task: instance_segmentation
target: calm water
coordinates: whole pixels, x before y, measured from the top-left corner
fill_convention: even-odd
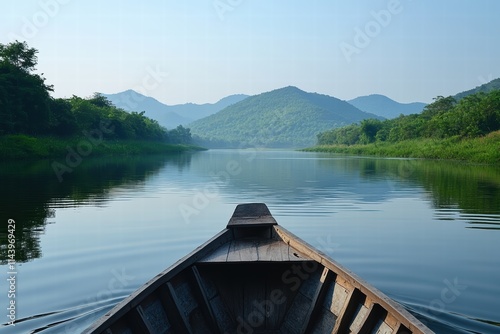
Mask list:
[[[266,202],[280,224],[329,255],[402,304],[438,333],[500,333],[500,168],[456,163],[398,159],[374,159],[288,151],[213,150],[174,157],[142,157],[111,159],[87,159],[59,182],[48,162],[0,164],[1,274],[0,295],[1,333],[78,333],[126,296],[159,272],[224,228],[236,205],[245,202]],[[16,261],[15,298],[8,298],[7,227],[9,218],[15,221]],[[10,300],[16,301],[16,327],[7,326]]]

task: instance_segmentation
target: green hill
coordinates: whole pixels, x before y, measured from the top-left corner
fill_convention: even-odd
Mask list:
[[[484,93],[488,93],[494,90],[500,90],[500,78],[491,81],[485,84],[478,86],[473,89],[456,94],[454,97],[457,101],[467,96],[482,92]]]
[[[346,102],[330,96],[305,92],[295,87],[291,86],[249,97],[242,101],[229,106],[215,114],[189,124],[193,136],[198,138],[198,144],[214,147],[221,146],[237,147],[242,145],[268,147],[305,147],[315,143],[317,134],[325,130],[350,124],[369,118],[381,118],[376,115],[364,112]]]

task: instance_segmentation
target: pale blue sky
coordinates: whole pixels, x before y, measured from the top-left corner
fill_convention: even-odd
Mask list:
[[[55,86],[55,97],[88,96],[95,92],[114,93],[132,88],[168,104],[214,102],[227,95],[240,93],[255,94],[291,85],[307,91],[331,95],[343,99],[376,93],[384,94],[400,102],[429,102],[438,95],[449,95],[472,88],[500,76],[500,1],[496,0],[358,0],[287,1],[257,0],[149,0],[145,1],[45,0],[3,0],[0,4],[0,43],[8,43],[15,39],[26,40],[30,46],[39,50],[38,71],[44,73],[48,83]]]

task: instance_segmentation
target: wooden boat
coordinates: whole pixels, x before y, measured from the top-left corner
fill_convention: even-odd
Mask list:
[[[149,281],[137,291],[117,305],[83,333],[103,333],[112,334],[133,333],[356,333],[400,334],[433,333],[401,306],[329,258],[277,224],[265,204],[251,203],[237,206],[226,228],[188,255]]]

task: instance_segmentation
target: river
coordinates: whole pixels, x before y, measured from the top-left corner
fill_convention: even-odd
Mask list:
[[[437,333],[500,333],[500,168],[496,166],[473,165],[454,162],[407,159],[386,159],[278,150],[215,150],[164,157],[153,156],[102,158],[88,157],[59,180],[51,166],[53,161],[0,163],[1,274],[3,278],[0,287],[1,333],[78,333],[148,280],[224,228],[236,205],[248,202],[265,202],[281,225],[330,256],[400,303]],[[15,326],[9,325],[10,317],[16,318]]]

